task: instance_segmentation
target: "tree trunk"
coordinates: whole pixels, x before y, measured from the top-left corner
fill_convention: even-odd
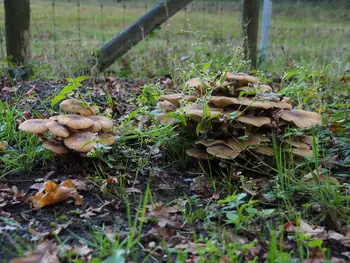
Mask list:
[[[31,59],[31,46],[30,23],[30,0],[4,0],[5,20],[5,26],[6,40],[7,56],[12,57],[12,61],[18,66],[28,64]]]
[[[244,35],[244,51],[245,59],[250,60],[253,68],[256,68],[257,64],[257,56],[258,40],[259,18],[259,12],[260,0],[243,0],[242,20],[242,24]]]

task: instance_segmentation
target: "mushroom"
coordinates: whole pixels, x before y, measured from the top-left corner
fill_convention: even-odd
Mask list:
[[[74,115],[62,115],[58,116],[58,121],[60,124],[68,126],[70,128],[79,130],[84,129],[86,129],[92,126],[93,126],[94,123],[95,122],[87,117],[76,115],[72,114]]]
[[[256,152],[264,155],[270,156],[274,156],[274,150],[272,148],[265,146],[259,146],[259,147],[252,149]]]
[[[35,134],[42,134],[48,131],[48,127],[46,125],[47,120],[37,119],[31,119],[25,121],[19,125],[19,130]]]
[[[184,107],[184,113],[193,119],[193,120],[201,122],[203,115],[203,106],[198,104],[189,104]],[[211,118],[219,117],[222,113],[222,109],[214,108],[210,108],[210,112]]]
[[[189,80],[184,84],[186,85],[190,88],[196,88],[196,89],[200,94],[204,94],[206,93],[206,89],[209,84],[208,82],[204,81],[200,78],[194,78]]]
[[[111,132],[113,128],[113,121],[110,119],[104,116],[90,116],[89,119],[95,121],[93,122],[98,122],[101,126],[103,131],[106,132]]]
[[[305,142],[293,139],[286,139],[285,142],[293,146],[294,147],[302,149],[310,149],[310,146],[307,144]]]
[[[292,153],[299,156],[306,157],[313,157],[313,151],[309,149],[299,148],[292,148]]]
[[[68,153],[69,150],[63,145],[59,142],[46,139],[44,141],[43,139],[42,147],[53,152],[57,154],[64,154]]]
[[[116,138],[113,134],[107,133],[102,133],[98,135],[98,138],[99,142],[105,145],[109,146],[113,145],[116,140]]]
[[[188,155],[197,159],[204,160],[210,159],[211,157],[211,156],[207,154],[204,150],[195,148],[191,148],[186,150],[187,155]]]
[[[241,86],[245,86],[249,84],[256,84],[258,83],[258,79],[255,77],[245,74],[240,73],[236,74],[235,74],[228,72],[226,74],[226,80],[233,82],[231,81],[239,82],[237,83]]]
[[[249,116],[239,116],[235,119],[238,121],[243,123],[250,124],[257,127],[260,127],[267,124],[271,123],[271,119],[267,117],[263,117]]]
[[[86,153],[91,151],[94,146],[96,146],[96,142],[94,141],[96,137],[94,133],[87,131],[83,131],[85,132],[76,133],[69,137],[64,140],[64,144],[70,149],[72,149],[79,152],[84,152]]]
[[[291,109],[293,110],[283,110],[280,117],[284,120],[289,122],[293,122],[298,128],[302,128],[302,129],[306,128],[310,128],[317,125],[322,125],[322,116],[318,113],[301,110]]]
[[[240,103],[241,102],[237,99],[232,97],[218,96],[212,96],[210,100],[211,103],[220,108],[226,108],[227,106],[234,105],[239,105]]]
[[[155,119],[160,122],[161,125],[167,126],[175,123],[176,119],[170,116],[164,115],[159,115],[155,116]]]
[[[200,140],[196,142],[195,143],[195,144],[200,145],[202,145],[206,147],[209,147],[217,145],[227,145],[227,142],[223,140]]]
[[[74,99],[66,99],[68,100],[64,100],[60,105],[60,109],[64,112],[67,112],[79,114],[86,116],[91,116],[97,113],[97,108],[95,107],[85,107],[81,101]]]
[[[64,138],[69,137],[69,130],[64,126],[60,124],[55,121],[51,120],[50,120],[46,122],[46,125],[53,136],[62,137]]]
[[[161,100],[167,101],[173,104],[177,107],[181,104],[178,102],[182,99],[188,101],[195,102],[197,99],[197,97],[193,95],[185,95],[180,93],[178,94],[172,94],[162,95],[158,98]]]
[[[177,108],[176,105],[175,105],[168,101],[162,101],[158,103],[159,108],[160,108],[165,112],[171,112],[176,111]]]
[[[228,146],[220,145],[215,145],[217,146],[212,146],[207,148],[206,151],[210,154],[218,158],[223,159],[232,160],[236,158],[240,153],[240,151],[235,151],[229,147]]]

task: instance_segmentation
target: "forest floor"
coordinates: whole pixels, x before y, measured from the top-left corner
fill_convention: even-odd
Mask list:
[[[0,158],[3,175],[0,180],[0,262],[25,262],[219,262],[350,262],[350,210],[349,187],[350,179],[349,166],[350,162],[349,121],[347,113],[341,116],[333,111],[335,107],[348,112],[349,95],[347,91],[348,83],[342,83],[340,89],[345,91],[335,106],[329,106],[326,112],[335,120],[315,132],[323,144],[319,151],[324,153],[321,159],[300,164],[296,175],[286,184],[281,186],[280,175],[276,171],[266,167],[266,174],[258,174],[234,165],[224,168],[217,163],[200,163],[186,156],[185,149],[188,143],[171,129],[150,126],[144,130],[136,128],[130,132],[120,134],[111,152],[95,158],[84,157],[73,153],[60,157],[52,155],[41,147],[38,137],[24,134],[17,129],[17,124],[29,118],[47,118],[57,112],[57,108],[51,108],[51,100],[67,83],[61,83],[39,80],[14,84],[4,78],[1,88],[1,137],[9,142],[9,147]],[[73,96],[110,110],[115,121],[119,126],[128,125],[133,121],[130,114],[144,108],[142,104],[147,90],[142,82],[119,80],[109,77],[86,82]],[[33,209],[30,198],[50,180],[59,184],[70,179],[74,180],[78,192],[83,198],[83,205],[76,205],[73,199],[38,209]],[[170,78],[164,77],[158,82],[165,86],[172,82]],[[266,162],[272,167],[276,160],[271,156]],[[282,167],[284,174],[289,169]]]

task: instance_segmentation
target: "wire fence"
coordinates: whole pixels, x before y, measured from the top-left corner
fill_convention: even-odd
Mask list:
[[[72,62],[82,61],[88,54],[120,32],[156,4],[158,0],[31,0],[31,21],[33,53],[36,62],[43,67],[49,65],[56,70],[64,68],[66,72],[70,71]],[[293,0],[273,0],[272,5],[272,12],[265,65],[267,67],[283,67],[302,57],[307,62],[327,62],[344,61],[350,53],[350,1],[344,0],[311,0],[307,1]],[[122,64],[128,63],[131,68],[138,67],[147,70],[157,67],[168,70],[173,69],[175,60],[184,61],[189,55],[189,50],[195,50],[198,43],[208,46],[213,50],[219,51],[224,54],[237,51],[237,47],[241,47],[243,43],[243,38],[241,30],[241,0],[195,0],[154,32],[127,54],[127,60],[122,60]],[[4,29],[4,10],[0,7],[0,56],[3,60],[6,56]],[[0,3],[3,8],[3,0]]]

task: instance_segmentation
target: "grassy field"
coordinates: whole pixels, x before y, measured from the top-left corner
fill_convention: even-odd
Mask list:
[[[76,2],[56,1],[54,9],[51,1],[35,0],[32,3],[32,20],[33,48],[35,56],[35,60],[41,67],[45,71],[68,75],[82,64],[89,53],[100,46],[152,7],[155,1],[126,1],[124,7],[123,2],[117,3],[112,3],[105,1],[103,7],[95,2],[82,1],[78,9]],[[240,20],[240,1],[195,1],[186,8],[176,15],[158,31],[154,34],[131,50],[125,60],[135,75],[146,75],[152,69],[157,69],[156,75],[169,73],[195,59],[199,53],[214,57],[223,54],[227,56],[236,55],[242,43]],[[271,30],[265,68],[271,71],[278,72],[291,65],[294,60],[300,61],[301,56],[305,59],[306,63],[317,65],[324,63],[343,63],[349,53],[348,39],[350,34],[349,19],[349,13],[345,5],[339,5],[327,3],[319,3],[316,7],[311,4],[297,4],[285,2],[273,4]],[[3,10],[0,9],[0,21],[3,20]],[[123,65],[119,63],[113,68],[119,68]]]

